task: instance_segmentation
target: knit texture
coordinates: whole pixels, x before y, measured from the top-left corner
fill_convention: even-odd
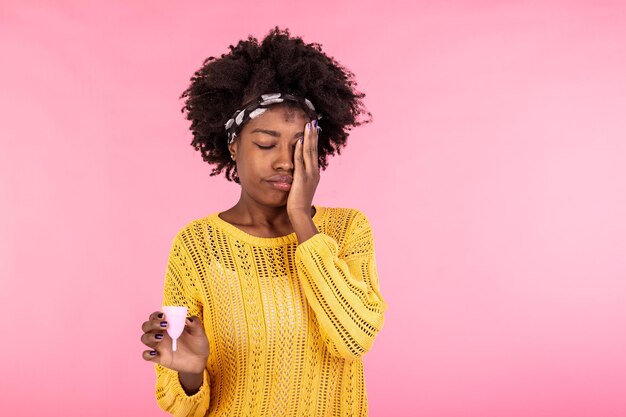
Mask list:
[[[357,209],[317,207],[313,221],[320,232],[298,245],[296,233],[274,238],[262,238],[251,235],[223,220],[215,213],[187,224],[174,238],[166,271],[163,305],[188,305],[190,316],[196,315],[202,320],[210,345],[210,353],[204,373],[204,383],[197,394],[188,396],[179,384],[178,373],[156,364],[156,397],[160,408],[176,416],[367,416],[367,400],[362,359],[383,326],[386,303],[380,293],[371,227],[367,217]]]

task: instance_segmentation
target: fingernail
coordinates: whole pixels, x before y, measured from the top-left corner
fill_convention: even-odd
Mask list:
[[[150,356],[154,356],[158,353],[157,352],[153,350],[154,351],[150,351],[149,354]]]
[[[312,124],[313,122],[313,127],[317,127],[317,120],[313,120],[313,121]]]
[[[163,339],[163,335],[161,334],[157,334],[156,333],[155,338],[159,340]]]
[[[161,327],[166,327],[167,325],[167,321],[162,321],[160,324]]]
[[[194,322],[193,321],[191,317],[187,318],[187,319],[189,322],[190,323]]]
[[[163,317],[163,313],[159,313],[157,317],[160,319],[164,318]]]
[[[303,135],[300,139],[300,143],[302,144],[304,140],[304,136]]]

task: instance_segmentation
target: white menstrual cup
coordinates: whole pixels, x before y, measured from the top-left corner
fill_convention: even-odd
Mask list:
[[[175,351],[177,350],[177,340],[183,332],[187,315],[188,309],[187,307],[177,306],[163,306],[163,312],[165,313],[166,319],[169,325],[167,329],[167,332],[172,339],[172,350]]]

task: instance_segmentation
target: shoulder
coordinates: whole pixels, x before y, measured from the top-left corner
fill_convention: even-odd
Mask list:
[[[336,239],[340,244],[349,239],[353,236],[358,235],[364,232],[371,233],[371,226],[368,216],[362,210],[354,208],[338,207],[318,207],[322,209],[322,217],[319,222],[322,229],[320,230]]]
[[[324,217],[347,224],[351,224],[355,222],[369,222],[369,218],[362,210],[354,208],[330,207],[325,207],[315,206],[324,210]]]
[[[215,212],[203,217],[189,220],[180,227],[178,229],[173,238],[174,242],[180,242],[189,245],[194,243],[206,237],[207,229],[211,227],[215,222],[215,218],[219,212]]]

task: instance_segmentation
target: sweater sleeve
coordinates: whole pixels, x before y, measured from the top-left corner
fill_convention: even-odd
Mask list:
[[[374,250],[372,231],[367,216],[355,209],[356,214],[349,225],[345,244],[341,250],[336,240],[324,233],[319,233],[301,243],[296,249],[296,263],[303,290],[320,326],[320,333],[327,347],[333,355],[349,359],[357,359],[369,351],[378,332],[382,329],[384,322],[384,315],[387,305],[380,292]]]
[[[202,321],[202,303],[196,292],[194,283],[197,276],[197,268],[193,261],[192,253],[189,248],[193,247],[191,231],[187,228],[179,232],[172,244],[165,276],[163,296],[163,305],[179,305],[188,307],[188,316],[198,316]],[[204,416],[209,407],[210,393],[209,377],[207,369],[204,370],[203,383],[198,392],[190,396],[186,394],[180,383],[177,372],[155,363],[156,378],[156,397],[159,407],[165,411],[175,416]]]

